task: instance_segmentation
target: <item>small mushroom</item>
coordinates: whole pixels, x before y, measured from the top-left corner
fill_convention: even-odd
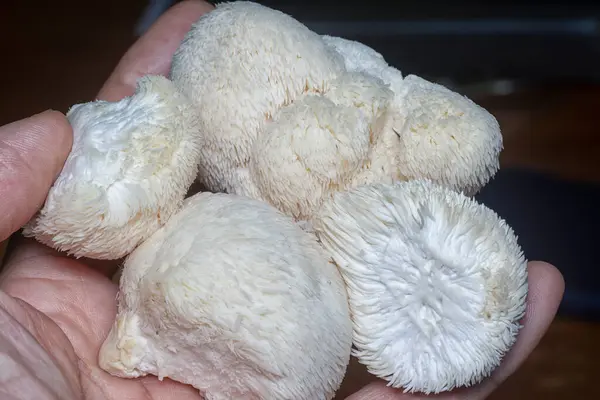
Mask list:
[[[262,198],[282,211],[299,220],[306,220],[319,208],[322,200],[329,193],[344,189],[367,158],[369,146],[369,121],[358,108],[337,105],[326,97],[318,95],[306,96],[276,113],[264,132],[255,143],[250,161],[250,179],[260,191]]]
[[[491,210],[460,193],[424,180],[385,184],[366,185],[347,192],[337,193],[324,204],[313,224],[316,233],[339,267],[346,282],[354,328],[354,355],[375,375],[388,381],[390,386],[404,389],[410,392],[436,393],[477,383],[492,372],[515,341],[526,306],[527,284],[526,262],[512,229]]]
[[[148,76],[139,80],[135,94],[117,102],[97,101],[73,106],[67,114],[74,133],[72,149],[60,174],[50,190],[43,207],[24,229],[24,234],[54,248],[74,256],[101,259],[118,259],[128,254],[142,241],[151,235],[177,211],[197,173],[200,148],[200,137],[196,131],[200,122],[187,98],[180,94],[168,79],[158,76]]]
[[[404,80],[400,91],[396,92],[393,107],[396,116],[390,126],[391,131],[397,135],[402,151],[397,154],[400,173],[407,179],[426,179],[472,196],[491,179],[499,169],[499,156],[503,146],[503,142],[499,124],[493,115],[469,99],[438,84],[433,83],[414,75],[408,75]]]
[[[289,218],[266,203],[243,196],[206,193],[199,193],[187,199],[182,209],[131,254],[125,262],[121,278],[116,321],[99,354],[100,367],[117,377],[132,378],[150,374],[192,385],[210,400],[250,399],[331,400],[342,381],[350,356],[352,332],[345,287],[341,275],[312,235],[304,231]]]

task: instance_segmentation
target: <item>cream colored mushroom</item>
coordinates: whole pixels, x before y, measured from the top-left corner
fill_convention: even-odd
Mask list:
[[[339,267],[346,282],[353,321],[355,354],[371,373],[388,381],[391,386],[424,393],[436,393],[479,382],[494,370],[515,341],[526,306],[527,284],[526,262],[512,229],[490,209],[461,194],[427,181],[418,180],[387,185],[379,184],[363,186],[350,191],[337,193],[325,203],[313,223],[316,233]]]
[[[74,133],[72,149],[60,174],[53,185],[41,210],[24,229],[24,233],[51,247],[68,253],[74,256],[101,259],[118,259],[128,254],[141,242],[152,234],[177,211],[197,173],[200,148],[200,137],[197,133],[200,122],[186,97],[180,94],[168,79],[158,76],[147,76],[140,80],[133,95],[117,102],[96,101],[73,106],[67,114]]]
[[[209,190],[240,194],[267,201],[289,214],[302,219],[309,215],[331,189],[340,190],[357,185],[415,179],[428,179],[457,191],[474,194],[496,173],[502,141],[498,124],[492,115],[465,97],[413,75],[404,78],[400,71],[387,63],[381,54],[361,43],[342,38],[318,35],[293,18],[281,12],[252,2],[241,1],[221,4],[196,22],[175,54],[170,75],[175,84],[194,101],[204,126],[199,179]],[[291,114],[287,107],[299,112],[305,108],[293,104],[312,102],[304,97],[322,95],[339,106],[358,108],[364,113],[369,139],[361,167],[346,171],[342,181],[320,180],[318,184],[311,179],[284,187],[280,185],[320,167],[302,159],[306,171],[300,175],[294,160],[283,156],[273,161],[273,151],[260,149],[274,131],[278,137],[283,136],[280,113],[295,121],[297,129],[308,129],[311,123]],[[272,180],[264,164],[271,169],[276,165],[281,175]],[[337,171],[349,160],[338,159]],[[336,123],[336,127],[344,127],[344,123]]]
[[[256,190],[247,179],[252,146],[270,120],[281,107],[291,104],[302,94],[323,92],[325,84],[344,71],[343,62],[340,56],[330,50],[316,33],[286,14],[252,2],[240,1],[217,4],[215,9],[204,16],[194,24],[174,56],[170,76],[174,83],[195,102],[205,126],[202,133],[205,141],[200,164],[200,180],[210,191],[221,191],[258,196]]]
[[[360,72],[367,73],[382,80],[394,92],[400,89],[403,81],[403,77],[401,71],[394,67],[388,64],[383,55],[366,45],[360,42],[338,37],[327,35],[322,35],[321,38],[332,50],[342,56],[344,63],[346,69],[351,72]]]
[[[339,106],[323,96],[306,96],[275,114],[273,121],[267,125],[264,133],[255,143],[253,155],[250,160],[250,179],[260,191],[264,199],[282,211],[300,220],[306,220],[319,208],[322,200],[329,193],[344,189],[351,181],[353,176],[367,159],[369,144],[369,126],[368,121],[358,108]]]
[[[432,83],[414,75],[405,76],[401,90],[396,95],[393,108],[397,114],[389,128],[397,135],[402,151],[398,153],[398,167],[402,175],[407,179],[427,179],[469,195],[476,194],[495,174],[499,168],[499,156],[503,146],[503,141],[499,125],[494,116],[471,100],[438,84]]]
[[[525,261],[512,231],[496,214],[459,193],[473,194],[496,172],[502,141],[498,124],[492,115],[463,96],[413,75],[405,77],[376,51],[356,42],[316,34],[291,17],[258,4],[242,1],[220,4],[192,27],[173,59],[170,78],[144,77],[133,96],[113,103],[99,101],[75,106],[67,113],[74,130],[74,147],[42,210],[25,229],[25,234],[77,257],[112,259],[130,254],[121,275],[118,318],[98,357],[102,368],[115,375],[129,378],[151,374],[193,385],[209,399],[331,399],[343,378],[353,340],[357,355],[373,374],[409,391],[438,392],[475,383],[490,374],[516,339],[527,293]],[[203,193],[182,201],[195,176],[211,190],[233,193],[229,195]],[[290,217],[316,233],[324,249]],[[327,259],[331,255],[343,274]]]
[[[303,231],[289,218],[266,203],[242,196],[201,193],[187,199],[181,211],[134,251],[126,260],[122,274],[116,322],[100,351],[99,360],[101,368],[116,376],[132,378],[150,374],[192,385],[209,400],[245,399],[318,400],[331,399],[341,383],[350,357],[352,330],[345,287],[341,275],[312,235]]]
[[[385,158],[388,164],[394,165],[401,180],[427,179],[470,195],[474,194],[489,181],[499,168],[499,154],[502,149],[502,138],[498,122],[489,112],[469,99],[438,84],[433,83],[415,75],[409,75],[404,78],[396,68],[389,66],[381,54],[361,43],[338,37],[322,36],[323,40],[335,51],[344,58],[345,66],[349,71],[360,71],[381,79],[395,94],[389,106],[388,120],[381,133],[382,141],[387,149],[393,149]],[[358,183],[370,183],[378,180],[358,179]]]

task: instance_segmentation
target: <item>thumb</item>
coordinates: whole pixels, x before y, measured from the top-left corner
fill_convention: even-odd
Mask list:
[[[43,204],[49,189],[60,172],[65,161],[70,151],[72,143],[72,130],[65,116],[59,112],[53,111],[47,111],[28,118],[0,127],[0,243],[27,223]]]

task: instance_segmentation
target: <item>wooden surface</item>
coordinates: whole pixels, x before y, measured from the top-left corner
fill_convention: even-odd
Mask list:
[[[47,3],[4,1],[0,6],[0,51],[3,56],[0,77],[0,125],[51,108],[65,112],[73,103],[91,100],[122,54],[133,41],[133,26],[146,2],[137,0],[124,2],[117,0],[90,2],[69,0]],[[483,104],[498,117],[504,132],[505,148],[502,158],[502,166],[520,166],[553,173],[572,180],[600,181],[600,129],[597,122],[600,103],[600,88],[581,86],[537,89],[511,98],[483,100]],[[492,399],[589,399],[600,398],[598,382],[600,351],[600,326],[596,324],[558,319],[535,352],[518,373],[508,380]],[[339,399],[365,383],[368,377],[354,364]]]

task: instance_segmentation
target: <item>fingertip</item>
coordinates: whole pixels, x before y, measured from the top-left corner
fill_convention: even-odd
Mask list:
[[[48,188],[60,172],[72,146],[73,134],[72,128],[66,116],[61,112],[50,109],[9,125],[13,134],[12,147],[20,151],[20,158],[24,164],[43,164],[47,173],[40,176],[40,184]],[[37,165],[30,165],[34,170]]]
[[[540,261],[533,261],[528,263],[528,275],[529,285],[526,314],[522,321],[523,326],[514,345],[506,356],[498,370],[483,384],[472,390],[477,394],[477,398],[484,398],[491,393],[523,364],[534,350],[546,333],[555,317],[563,295],[565,285],[563,276],[557,268],[551,264]]]
[[[121,60],[98,94],[97,98],[108,101],[116,101],[133,94],[138,78],[147,75],[166,75],[170,69],[172,57],[190,28],[201,16],[212,10],[214,6],[206,1],[198,0],[187,0],[176,4],[161,16],[139,40],[130,48]]]
[[[548,292],[552,293],[556,296],[557,294],[562,299],[564,292],[566,283],[563,275],[558,268],[551,264],[543,261],[533,261],[529,263],[529,271],[530,279],[538,279],[543,282]]]
[[[73,133],[71,125],[65,114],[56,110],[49,109],[31,117],[31,122],[35,124],[39,130],[43,135],[51,134],[52,138],[52,147],[58,151],[56,154],[61,161],[58,169],[56,172],[58,174],[71,149],[73,138]]]
[[[565,282],[562,274],[554,265],[540,261],[533,261],[528,263],[528,286],[527,307],[526,314],[523,320],[524,329],[519,336],[529,335],[529,332],[536,332],[536,334],[531,336],[535,343],[539,341],[554,318],[562,300],[565,288]]]
[[[60,172],[71,149],[72,141],[72,129],[67,119],[62,113],[52,110],[48,110],[27,118],[0,127],[0,186],[0,220],[0,241],[5,239],[27,222],[43,204],[49,189]]]

